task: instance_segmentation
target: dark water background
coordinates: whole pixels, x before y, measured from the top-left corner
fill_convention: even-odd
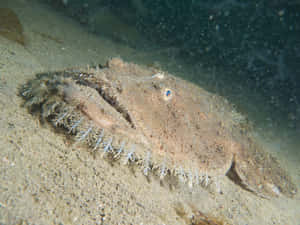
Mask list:
[[[134,48],[141,49],[147,52],[158,52],[181,63],[184,72],[177,74],[187,79],[197,83],[208,90],[228,98],[240,111],[246,115],[259,127],[267,127],[276,130],[278,136],[285,136],[296,141],[300,135],[300,0],[294,0],[287,1],[281,0],[214,0],[208,1],[200,0],[60,0],[41,0],[76,20],[90,31],[96,34],[109,36],[119,42],[123,42]],[[100,22],[104,17],[107,21],[106,27]],[[171,72],[177,69],[168,67]]]

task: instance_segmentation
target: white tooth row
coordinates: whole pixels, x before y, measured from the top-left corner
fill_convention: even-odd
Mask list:
[[[207,188],[210,184],[215,183],[216,188],[217,192],[221,192],[220,183],[218,179],[214,179],[214,182],[207,172],[199,174],[198,169],[194,172],[191,170],[186,171],[180,166],[173,169],[167,168],[166,163],[166,157],[160,166],[154,167],[154,165],[151,161],[151,151],[147,151],[145,158],[142,160],[139,159],[135,153],[135,145],[132,145],[129,151],[125,151],[125,141],[122,141],[119,148],[113,148],[113,138],[111,137],[106,141],[104,141],[104,129],[102,129],[93,148],[93,151],[97,151],[101,144],[103,150],[101,156],[103,158],[109,154],[113,154],[113,159],[118,159],[122,158],[122,155],[126,152],[124,156],[123,165],[127,165],[134,162],[141,162],[143,169],[142,171],[145,176],[148,176],[153,169],[158,169],[159,173],[158,175],[161,181],[166,175],[171,174],[177,176],[180,182],[186,184],[186,182],[191,189],[195,185],[200,185]],[[83,131],[76,135],[77,140],[75,141],[78,143],[84,141],[85,139],[92,130],[94,126],[90,125],[86,131]],[[54,120],[54,125],[56,126],[61,123],[70,115],[68,112],[65,112],[60,114],[55,122]],[[84,118],[82,117],[74,123],[69,130],[69,133],[76,133],[76,128],[80,125]]]

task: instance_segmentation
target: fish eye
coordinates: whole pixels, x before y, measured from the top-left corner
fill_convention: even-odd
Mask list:
[[[171,90],[167,90],[165,93],[166,97],[169,97],[171,94]]]
[[[171,99],[173,95],[173,93],[171,89],[167,88],[163,91],[163,97],[165,101],[167,101]]]

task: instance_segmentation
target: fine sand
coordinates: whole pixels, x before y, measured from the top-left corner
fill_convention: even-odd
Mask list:
[[[232,224],[242,225],[267,224],[280,224],[300,225],[300,192],[292,199],[282,197],[271,199],[264,199],[242,189],[225,177],[220,178],[221,193],[216,192],[214,187],[205,188],[197,187],[190,189],[188,185],[170,186],[153,177],[148,179],[139,171],[132,172],[126,165],[112,165],[104,159],[92,157],[86,150],[71,145],[65,136],[53,132],[49,125],[42,124],[23,107],[21,98],[16,95],[18,87],[39,72],[81,66],[103,64],[110,57],[119,56],[126,60],[137,63],[154,64],[158,62],[165,68],[171,67],[177,72],[184,76],[185,67],[169,57],[158,57],[159,51],[138,51],[123,44],[118,43],[90,34],[78,24],[47,6],[28,0],[11,0],[6,3],[0,2],[0,8],[12,8],[18,16],[24,29],[25,47],[0,36],[0,107],[1,111],[0,126],[0,224],[150,224],[191,224],[191,217],[201,212]],[[288,145],[275,135],[272,139],[261,138],[279,159],[284,168],[288,169],[295,183],[300,189],[300,180],[299,153],[288,154]],[[293,146],[294,150],[300,146]]]

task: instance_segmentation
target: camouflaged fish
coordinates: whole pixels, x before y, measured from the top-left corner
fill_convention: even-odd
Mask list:
[[[245,128],[245,122],[240,114],[236,113],[231,105],[224,99],[212,94],[197,86],[181,79],[153,68],[144,67],[131,63],[127,63],[118,58],[114,58],[101,68],[73,69],[57,72],[39,74],[20,88],[20,94],[24,100],[24,104],[32,114],[37,114],[42,121],[48,121],[58,130],[63,130],[68,138],[72,138],[76,144],[84,144],[98,161],[97,155],[112,160],[117,160],[125,164],[137,165],[146,176],[158,176],[162,181],[167,176],[178,177],[178,180],[191,186],[198,184],[206,186],[217,177],[226,176],[245,189],[261,196],[274,196],[283,195],[291,197],[298,191],[289,176],[279,165],[277,160],[259,146]]]

